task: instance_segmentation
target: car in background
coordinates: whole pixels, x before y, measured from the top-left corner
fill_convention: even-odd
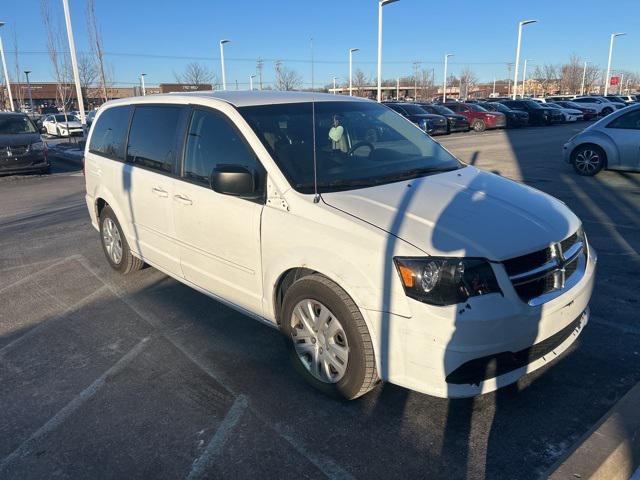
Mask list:
[[[52,115],[47,115],[43,120],[42,124],[46,134],[62,137],[68,137],[76,135],[83,136],[83,128],[78,118],[69,114],[56,114]]]
[[[582,97],[578,97],[572,100],[573,103],[583,104],[596,109],[599,115],[605,116],[610,114],[617,110],[626,106],[625,104],[617,103],[612,102],[607,99],[603,97],[595,96],[584,96]]]
[[[93,122],[93,121],[95,118],[97,111],[98,110],[93,110],[89,112],[86,115],[85,119],[87,128],[89,128]]]
[[[636,99],[636,95],[633,95],[626,94],[622,95],[619,95],[621,99],[625,101],[625,103],[629,104],[633,104],[638,103],[638,99]]]
[[[420,128],[430,135],[448,134],[448,121],[443,115],[436,115],[428,113],[419,106],[412,103],[385,103],[383,104],[400,114],[415,124]]]
[[[465,116],[468,120],[472,129],[477,132],[481,132],[487,129],[492,129],[501,128],[506,126],[506,118],[504,114],[497,112],[490,112],[477,104],[473,104],[454,102],[456,103],[445,103],[444,106],[445,106],[454,112]]]
[[[628,106],[629,105],[634,102],[632,102],[620,95],[608,95],[603,98],[605,98],[610,101],[610,102],[623,104]]]
[[[0,174],[5,174],[23,172],[37,172],[48,173],[50,168],[46,147],[36,126],[26,114],[7,112],[0,112]]]
[[[570,139],[563,147],[563,154],[564,160],[572,165],[578,174],[586,176],[593,176],[603,169],[616,170],[640,171],[640,105],[635,105],[611,114],[588,127],[584,130]]]
[[[506,117],[506,124],[507,128],[514,128],[528,125],[529,121],[529,114],[526,112],[518,110],[514,110],[499,102],[478,102],[478,105],[489,111],[503,113]]]
[[[529,124],[534,125],[550,125],[564,122],[564,115],[558,110],[528,99],[522,100],[504,100],[500,102],[513,110],[526,111],[529,115]]]
[[[579,110],[570,108],[566,108],[552,102],[548,102],[544,105],[550,108],[554,108],[559,110],[564,116],[565,122],[571,122],[582,121],[584,118],[582,112]]]
[[[457,114],[445,106],[437,104],[433,104],[419,103],[418,105],[428,113],[443,116],[447,119],[448,125],[448,133],[457,132],[468,132],[471,128],[468,120],[464,115]]]
[[[559,105],[562,107],[572,109],[578,110],[582,112],[584,120],[589,120],[597,117],[598,115],[596,109],[570,101],[554,100],[552,103]]]

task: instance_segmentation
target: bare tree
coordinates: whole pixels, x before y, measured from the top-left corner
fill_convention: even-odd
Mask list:
[[[99,77],[99,71],[92,57],[86,54],[81,54],[78,58],[78,71],[82,94],[87,104],[89,96],[96,94],[91,88]]]
[[[468,99],[469,92],[473,86],[477,84],[478,80],[477,75],[468,67],[464,67],[460,73],[459,83],[461,87],[460,98]]]
[[[105,64],[104,53],[101,32],[97,23],[95,12],[95,4],[94,0],[87,0],[87,6],[86,15],[90,46],[93,57],[93,62],[95,66],[99,80],[99,86],[102,96],[102,100],[106,102],[109,98],[108,93],[108,87],[110,83],[108,75],[108,71],[112,71],[112,66],[109,70]]]
[[[203,65],[199,63],[193,62],[187,65],[183,73],[179,74],[174,72],[174,76],[177,82],[190,85],[195,85],[212,84],[216,83],[215,75]]]
[[[575,53],[571,53],[569,62],[560,66],[560,75],[561,73],[560,86],[561,92],[568,93],[578,93],[582,82],[583,62]]]
[[[534,71],[533,77],[539,84],[542,90],[543,96],[557,88],[558,80],[558,66],[551,64],[546,64],[541,67],[537,65]]]
[[[593,64],[587,64],[585,75],[585,93],[590,93],[595,87],[597,85],[600,78],[600,66]]]
[[[353,73],[352,84],[353,88],[357,96],[364,96],[364,88],[369,82],[369,80],[365,73],[360,69],[355,69],[357,70]]]
[[[63,46],[62,42],[65,37],[62,32],[60,25],[59,19],[52,16],[48,0],[41,0],[41,13],[47,36],[47,48],[51,64],[53,77],[56,82],[57,103],[65,113],[71,99],[72,93],[71,83],[72,79],[71,64],[69,54]]]
[[[14,27],[13,32],[14,63],[15,73],[15,78],[14,82],[16,82],[14,87],[12,90],[15,95],[14,100],[15,106],[17,110],[20,110],[24,104],[24,92],[22,86],[22,82],[21,78],[23,74],[20,67],[20,61],[18,41],[17,32]]]
[[[287,91],[300,89],[302,85],[302,79],[300,75],[294,70],[289,69],[283,66],[281,62],[276,62],[275,71],[276,69],[276,76],[275,89],[280,90]]]

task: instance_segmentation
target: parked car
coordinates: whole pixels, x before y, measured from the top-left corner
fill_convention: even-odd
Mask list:
[[[624,94],[623,95],[619,95],[622,100],[626,102],[624,103],[631,104],[638,103],[639,100],[636,97],[636,95]]]
[[[584,119],[583,115],[581,111],[577,109],[567,108],[561,106],[554,102],[548,102],[544,104],[549,108],[553,108],[559,110],[564,116],[564,122],[574,122],[581,121]]]
[[[337,397],[353,399],[371,390],[381,380],[440,397],[467,397],[495,390],[553,361],[574,343],[590,318],[588,306],[594,283],[596,256],[577,218],[564,203],[534,189],[461,163],[435,141],[381,104],[353,97],[301,92],[221,92],[217,91],[127,98],[108,102],[98,111],[85,151],[86,204],[109,265],[119,273],[129,273],[148,264],[207,295],[279,330],[296,369],[315,387]]]
[[[98,110],[93,110],[89,112],[88,112],[85,118],[87,128],[89,128],[95,118],[97,111]]]
[[[499,112],[504,114],[506,118],[506,124],[507,128],[519,127],[528,125],[529,121],[529,114],[526,112],[518,110],[514,110],[499,102],[479,102],[478,105],[487,110],[493,112]]]
[[[582,112],[584,120],[590,120],[598,116],[596,109],[585,105],[586,104],[580,104],[570,101],[554,100],[553,103],[561,106],[561,107],[578,110]]]
[[[443,115],[436,115],[428,113],[419,106],[412,103],[385,103],[385,105],[403,116],[415,124],[430,135],[437,135],[449,133],[448,128],[448,121]]]
[[[551,125],[555,123],[562,123],[564,120],[564,115],[559,111],[531,100],[504,100],[500,102],[513,110],[526,111],[529,115],[529,123],[533,125]]]
[[[428,113],[443,116],[447,119],[448,125],[448,133],[455,132],[468,132],[470,129],[470,124],[467,118],[463,115],[457,114],[445,106],[437,104],[430,104],[420,103],[419,106]]]
[[[445,103],[444,105],[454,112],[465,116],[468,120],[473,130],[477,132],[481,132],[487,129],[492,129],[504,127],[506,126],[506,118],[504,114],[497,112],[490,112],[476,104],[471,104],[456,102],[454,103]]]
[[[573,165],[578,174],[588,176],[595,175],[603,169],[618,170],[640,171],[640,105],[634,105],[620,111],[615,112],[591,125],[568,141],[563,148],[564,160]]]
[[[598,114],[604,116],[614,112],[618,109],[624,108],[625,104],[615,103],[608,100],[603,97],[593,96],[585,96],[581,97],[578,97],[572,100],[572,102],[586,105],[597,110]]]
[[[605,98],[611,102],[624,105],[627,106],[634,102],[631,101],[627,99],[623,98],[623,96],[617,95],[608,95],[603,98]]]
[[[83,130],[82,125],[77,117],[67,114],[55,114],[53,115],[48,115],[44,118],[42,123],[45,133],[61,137],[68,137],[76,135],[83,135]]]
[[[6,112],[0,112],[0,174],[5,174],[23,172],[35,172],[48,173],[50,168],[46,146],[42,139],[39,131],[26,114]]]

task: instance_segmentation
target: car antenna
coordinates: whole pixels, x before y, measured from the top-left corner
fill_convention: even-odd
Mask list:
[[[316,143],[316,136],[315,113],[315,101],[312,96],[312,137],[313,159],[314,183],[314,203],[319,203],[320,197],[318,192],[317,179],[317,166]]]

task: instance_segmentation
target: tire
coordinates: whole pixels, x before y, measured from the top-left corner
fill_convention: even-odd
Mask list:
[[[482,132],[486,130],[486,125],[484,121],[479,119],[477,119],[473,122],[472,126],[473,130],[477,132]]]
[[[574,149],[571,155],[571,162],[577,174],[584,176],[594,176],[602,170],[606,164],[607,159],[604,150],[596,145],[591,144],[579,145]]]
[[[143,267],[144,262],[138,258],[132,255],[129,247],[120,225],[115,215],[110,206],[106,205],[102,210],[99,221],[100,225],[100,235],[102,247],[108,262],[113,269],[124,275],[139,270]],[[111,236],[111,244],[116,246],[116,252],[119,251],[119,255],[113,254],[113,247],[109,248],[107,237]]]
[[[285,295],[281,312],[280,325],[290,357],[294,367],[308,383],[329,396],[344,400],[350,400],[360,397],[375,387],[380,382],[375,364],[375,355],[371,338],[365,322],[357,306],[344,290],[332,281],[319,274],[312,274],[298,280],[290,286]],[[302,322],[306,319],[310,328],[305,329]],[[313,315],[300,315],[310,310],[314,311]],[[335,352],[341,352],[336,357]],[[335,370],[334,365],[340,368]]]
[[[613,109],[609,107],[605,107],[601,112],[603,116],[606,116],[612,113],[613,111]]]

